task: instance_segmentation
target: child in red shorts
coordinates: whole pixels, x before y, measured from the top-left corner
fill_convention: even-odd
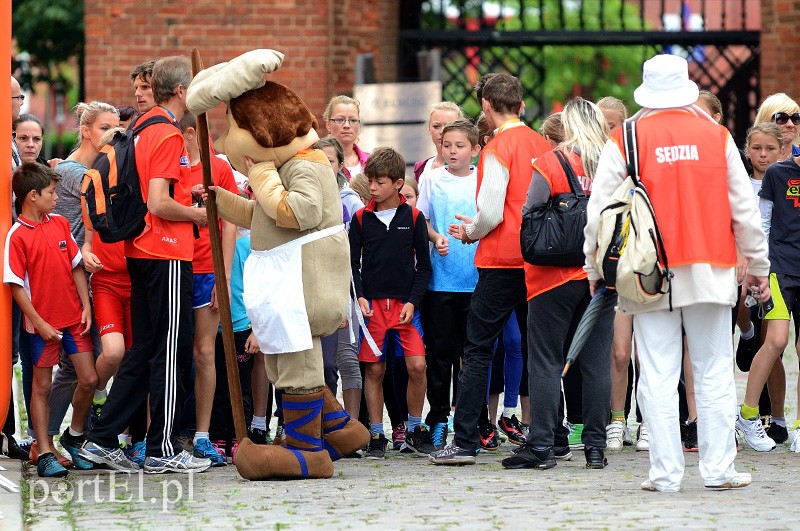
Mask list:
[[[53,455],[48,439],[48,401],[52,377],[52,367],[58,364],[61,347],[72,359],[79,383],[73,395],[73,414],[70,426],[61,437],[61,443],[79,469],[90,469],[92,465],[77,454],[83,440],[83,429],[97,380],[90,336],[91,312],[88,288],[79,250],[65,218],[51,214],[58,199],[55,189],[59,178],[51,169],[34,162],[21,164],[12,176],[12,189],[22,204],[22,212],[8,234],[4,257],[4,283],[9,285],[14,298],[25,316],[25,328],[31,334],[31,352],[33,364],[33,385],[31,401],[31,414],[39,448],[38,475],[42,477],[64,477],[68,472]]]
[[[378,148],[368,159],[363,170],[369,182],[371,201],[353,217],[350,228],[351,264],[357,299],[363,316],[368,319],[368,334],[374,339],[378,349],[382,349],[388,334],[397,334],[404,351],[408,377],[407,399],[409,423],[405,441],[406,447],[418,453],[430,454],[434,449],[430,434],[420,422],[426,389],[426,364],[419,309],[432,273],[428,248],[427,224],[422,213],[408,204],[400,192],[404,184],[405,163],[401,155],[390,148]],[[358,359],[365,363],[365,394],[372,436],[366,458],[384,459],[387,442],[383,430],[383,379],[385,372],[385,355],[376,357],[366,341],[362,341]]]

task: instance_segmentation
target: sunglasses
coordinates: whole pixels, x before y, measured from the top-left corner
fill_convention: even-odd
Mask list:
[[[795,126],[800,125],[800,112],[796,112],[790,115],[790,114],[783,112],[777,112],[772,117],[774,122],[779,125],[785,125],[790,119]]]

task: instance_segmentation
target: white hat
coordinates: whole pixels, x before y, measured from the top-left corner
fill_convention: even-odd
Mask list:
[[[683,57],[665,54],[656,56],[646,61],[643,66],[643,83],[634,92],[634,101],[642,107],[657,109],[680,107],[692,104],[699,98],[699,90],[697,86],[688,76],[688,63]]]

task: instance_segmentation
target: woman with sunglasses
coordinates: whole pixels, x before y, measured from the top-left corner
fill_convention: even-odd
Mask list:
[[[323,117],[327,131],[341,144],[344,153],[345,163],[344,172],[349,180],[353,176],[361,173],[369,154],[361,150],[356,144],[360,132],[359,101],[344,95],[333,96],[328,103],[324,112]]]
[[[777,124],[781,130],[783,137],[784,147],[791,146],[791,150],[786,149],[786,154],[795,157],[800,156],[800,147],[798,147],[798,126],[800,126],[800,106],[792,99],[784,93],[778,93],[769,96],[764,100],[758,110],[754,123],[755,126],[763,122],[773,122]]]

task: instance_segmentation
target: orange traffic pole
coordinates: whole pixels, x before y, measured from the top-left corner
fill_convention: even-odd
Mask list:
[[[0,187],[0,240],[5,245],[6,236],[11,226],[11,151],[12,131],[10,98],[11,94],[10,80],[11,74],[10,62],[1,62],[2,75],[0,76],[4,81],[0,83],[0,101],[5,101],[0,106],[0,146],[6,146],[0,150],[0,165],[4,170],[6,177]],[[11,397],[12,373],[12,337],[11,314],[11,295],[9,287],[3,284],[0,290],[0,340],[7,347],[0,347],[0,427],[5,423]],[[8,38],[2,39],[2,56],[11,58],[11,2],[6,2],[4,12],[0,16],[1,34],[5,34]]]

